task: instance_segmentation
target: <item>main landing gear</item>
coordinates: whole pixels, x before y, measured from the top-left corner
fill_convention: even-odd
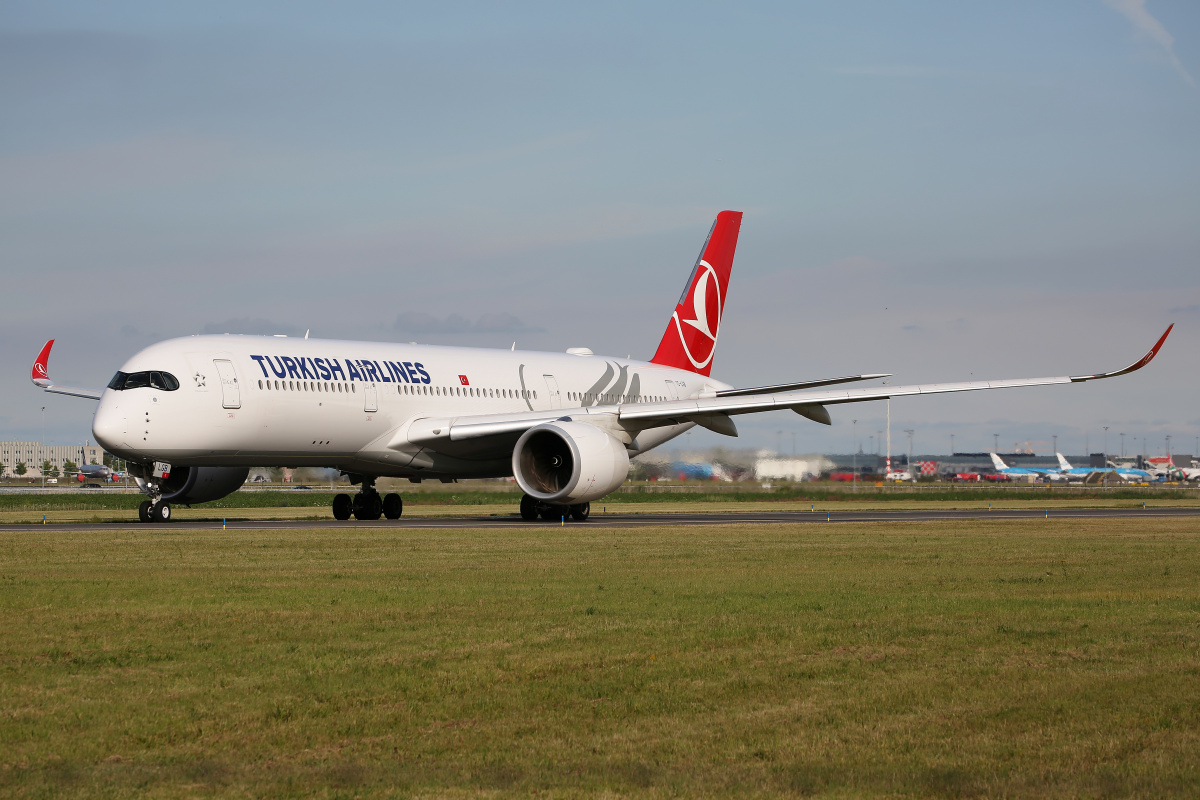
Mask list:
[[[335,496],[332,505],[333,516],[338,520],[348,520],[352,514],[358,521],[377,520],[384,517],[390,520],[400,519],[403,512],[403,501],[399,494],[389,493],[381,497],[374,486],[375,478],[363,477],[361,481],[363,489],[353,496],[343,493]]]
[[[534,521],[540,517],[546,521],[560,521],[565,518],[569,518],[575,521],[586,521],[590,515],[590,503],[584,503],[568,505],[551,504],[540,501],[528,495],[523,495],[520,504],[520,512],[523,519],[529,521]]]

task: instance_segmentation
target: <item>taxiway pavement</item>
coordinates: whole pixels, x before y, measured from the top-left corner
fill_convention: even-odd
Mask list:
[[[1105,519],[1118,520],[1157,517],[1199,517],[1200,508],[1180,507],[1105,509],[1047,507],[1014,509],[819,511],[755,512],[694,512],[639,514],[595,514],[586,522],[564,521],[567,527],[633,528],[663,526],[702,526],[744,524],[824,524],[858,522],[920,522],[973,519],[1008,520],[1048,518],[1053,519]],[[560,521],[526,521],[513,514],[503,516],[407,517],[397,520],[360,521],[312,520],[264,520],[207,518],[198,520],[175,520],[160,527],[171,530],[285,530],[323,528],[368,529],[483,529],[540,528],[563,525]],[[0,525],[3,531],[60,531],[99,532],[144,525],[134,518],[127,521]]]

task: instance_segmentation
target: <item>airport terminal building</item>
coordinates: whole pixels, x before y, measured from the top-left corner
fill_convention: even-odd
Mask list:
[[[51,466],[62,476],[65,462],[70,461],[78,466],[84,464],[103,464],[105,453],[101,447],[93,443],[87,442],[81,445],[44,445],[38,442],[1,441],[0,449],[0,477],[9,478],[17,477],[15,471],[18,463],[24,463],[27,471],[22,478],[41,478],[43,461],[49,461]]]

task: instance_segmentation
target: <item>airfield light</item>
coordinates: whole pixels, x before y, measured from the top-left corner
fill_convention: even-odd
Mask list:
[[[1106,490],[1108,486],[1108,475],[1107,468],[1108,470],[1107,451],[1107,433],[1109,429],[1109,426],[1102,426],[1105,433],[1104,436],[1104,446],[1103,450],[1104,454],[1103,456],[1105,473],[1104,474],[1104,484]]]
[[[854,448],[852,458],[852,492],[856,492],[857,488],[857,453],[858,447],[856,435],[856,427],[857,419],[852,419],[852,437],[854,441]]]

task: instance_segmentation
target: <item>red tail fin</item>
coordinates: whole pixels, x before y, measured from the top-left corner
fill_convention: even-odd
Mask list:
[[[716,344],[743,212],[723,211],[718,214],[665,333],[651,362],[709,376]]]

